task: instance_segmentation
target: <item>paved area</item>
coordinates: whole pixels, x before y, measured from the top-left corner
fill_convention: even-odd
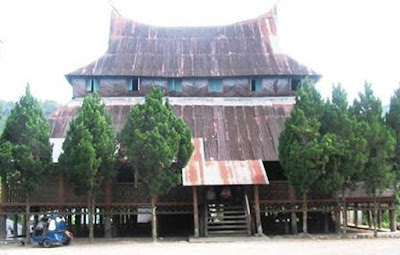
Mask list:
[[[186,241],[165,241],[157,243],[153,243],[146,241],[118,241],[89,244],[85,242],[77,242],[65,247],[58,247],[47,249],[36,246],[24,246],[8,245],[0,246],[0,255],[22,255],[26,254],[33,255],[37,254],[44,255],[50,254],[71,255],[77,255],[81,254],[90,255],[122,255],[126,254],[145,255],[159,254],[166,255],[188,254],[193,255],[222,255],[227,254],[232,255],[283,254],[297,254],[318,255],[349,254],[356,255],[383,254],[387,255],[396,254],[400,254],[400,239],[396,238],[362,239],[331,239],[327,240],[313,239],[267,239],[261,238],[258,240],[248,240],[244,239],[236,242],[200,243],[189,243]]]

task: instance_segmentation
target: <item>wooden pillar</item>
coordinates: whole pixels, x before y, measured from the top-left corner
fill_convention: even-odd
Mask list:
[[[260,208],[259,197],[259,185],[254,185],[254,193],[255,211],[256,227],[256,231],[257,235],[262,235],[263,233],[262,225],[261,220]]]
[[[353,216],[354,220],[354,226],[357,227],[358,227],[358,220],[359,222],[358,217],[358,203],[355,203],[354,206],[354,218]]]
[[[0,213],[4,213],[4,215],[0,214],[0,237],[2,238],[6,238],[7,232],[6,228],[7,216],[5,213],[5,212],[4,208],[0,207]],[[5,177],[1,178],[1,204],[4,204],[8,202],[8,187]]]
[[[292,234],[296,234],[298,233],[297,222],[297,217],[296,212],[291,212],[291,220],[290,218],[291,224],[291,230]],[[296,192],[293,186],[290,185],[289,188],[289,198],[292,202],[292,206],[293,210],[295,208],[294,204],[296,199]]]
[[[329,212],[327,211],[323,213],[324,221],[324,233],[328,233],[329,231]]]
[[[378,225],[377,223],[378,227],[376,228],[381,229],[382,227],[382,211],[380,210],[378,210],[377,215],[377,221]]]
[[[206,197],[207,192],[205,190],[204,195],[204,201],[205,199],[203,207],[204,215],[204,223],[205,221],[204,228],[204,236],[207,237],[208,235],[208,228],[209,214],[208,201]]]
[[[335,233],[338,234],[341,232],[341,224],[340,220],[341,216],[340,211],[336,210],[338,211],[334,211],[335,221]]]
[[[198,203],[198,199],[197,188],[196,186],[192,186],[193,200],[193,208],[194,232],[194,237],[199,237],[199,218]]]
[[[396,232],[396,211],[395,207],[396,208],[394,204],[392,203],[389,208],[390,208],[389,211],[390,230],[392,232]]]
[[[14,215],[13,220],[13,234],[14,238],[17,238],[18,236],[18,215],[16,215],[18,214]]]
[[[110,211],[112,211],[110,209],[112,201],[112,188],[111,181],[109,180],[107,180],[105,184],[105,200],[106,206],[104,210],[104,237],[107,238],[111,238],[112,236],[112,229],[111,218],[112,216]]]
[[[373,215],[372,210],[368,210],[368,224],[369,228],[372,228],[373,219]]]

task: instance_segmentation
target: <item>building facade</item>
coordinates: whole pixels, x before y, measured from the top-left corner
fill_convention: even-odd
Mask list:
[[[271,234],[297,232],[297,225],[301,224],[301,199],[289,185],[278,160],[278,139],[286,118],[290,115],[296,93],[306,78],[315,83],[320,77],[317,73],[285,54],[279,49],[276,20],[276,9],[253,19],[223,26],[209,27],[159,27],[142,24],[112,12],[108,49],[99,59],[66,75],[73,91],[73,100],[49,118],[56,162],[68,129],[68,124],[81,105],[85,96],[91,93],[99,93],[108,110],[117,134],[123,128],[131,107],[144,102],[144,97],[151,86],[161,86],[168,97],[176,115],[184,120],[192,130],[195,151],[187,166],[182,171],[182,186],[177,187],[157,202],[157,211],[160,221],[160,235],[186,235],[203,236],[223,234]],[[145,196],[147,192],[126,166],[120,164],[116,178],[104,185],[104,195],[98,199],[96,225],[98,235],[115,236],[138,235],[150,233],[147,225],[150,201]],[[85,233],[87,211],[84,196],[75,195],[62,170],[46,189],[54,189],[47,197],[37,196],[32,201],[33,214],[56,210],[66,215],[69,222],[78,235]],[[310,223],[315,222],[314,231],[331,231],[340,224],[338,214],[339,209],[335,198],[323,196],[316,190],[310,194]],[[3,215],[14,215],[23,211],[24,201],[15,187],[9,187],[2,201]],[[349,194],[347,204],[357,217],[361,211],[369,212],[372,200],[365,195],[361,188]],[[381,208],[394,213],[394,193],[389,191],[381,199]]]

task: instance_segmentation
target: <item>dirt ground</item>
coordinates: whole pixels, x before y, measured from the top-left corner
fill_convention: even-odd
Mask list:
[[[356,255],[383,254],[388,255],[393,254],[400,255],[400,239],[396,238],[387,239],[360,239],[326,240],[290,239],[251,241],[230,242],[218,243],[189,243],[185,241],[163,242],[156,243],[123,241],[108,243],[98,243],[94,244],[74,243],[66,247],[56,247],[47,249],[36,246],[26,246],[26,247],[6,245],[7,246],[0,246],[0,255],[10,255],[14,254],[22,255],[26,254],[33,255],[37,254],[44,255],[50,254],[69,255],[78,255],[82,254],[89,255],[108,255],[112,254],[121,255],[127,254],[142,255],[160,254],[165,255],[177,255],[181,254],[200,255],[232,255],[236,254],[240,255],[273,254],[297,254],[318,255],[349,254]]]

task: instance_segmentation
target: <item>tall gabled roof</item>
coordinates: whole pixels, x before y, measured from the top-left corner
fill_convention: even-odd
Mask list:
[[[67,76],[116,75],[159,77],[180,77],[241,76],[272,75],[316,75],[315,72],[279,51],[277,43],[276,15],[275,8],[271,11],[254,19],[223,26],[205,27],[160,27],[142,24],[112,12],[108,48],[106,53],[97,60],[67,75]]]

